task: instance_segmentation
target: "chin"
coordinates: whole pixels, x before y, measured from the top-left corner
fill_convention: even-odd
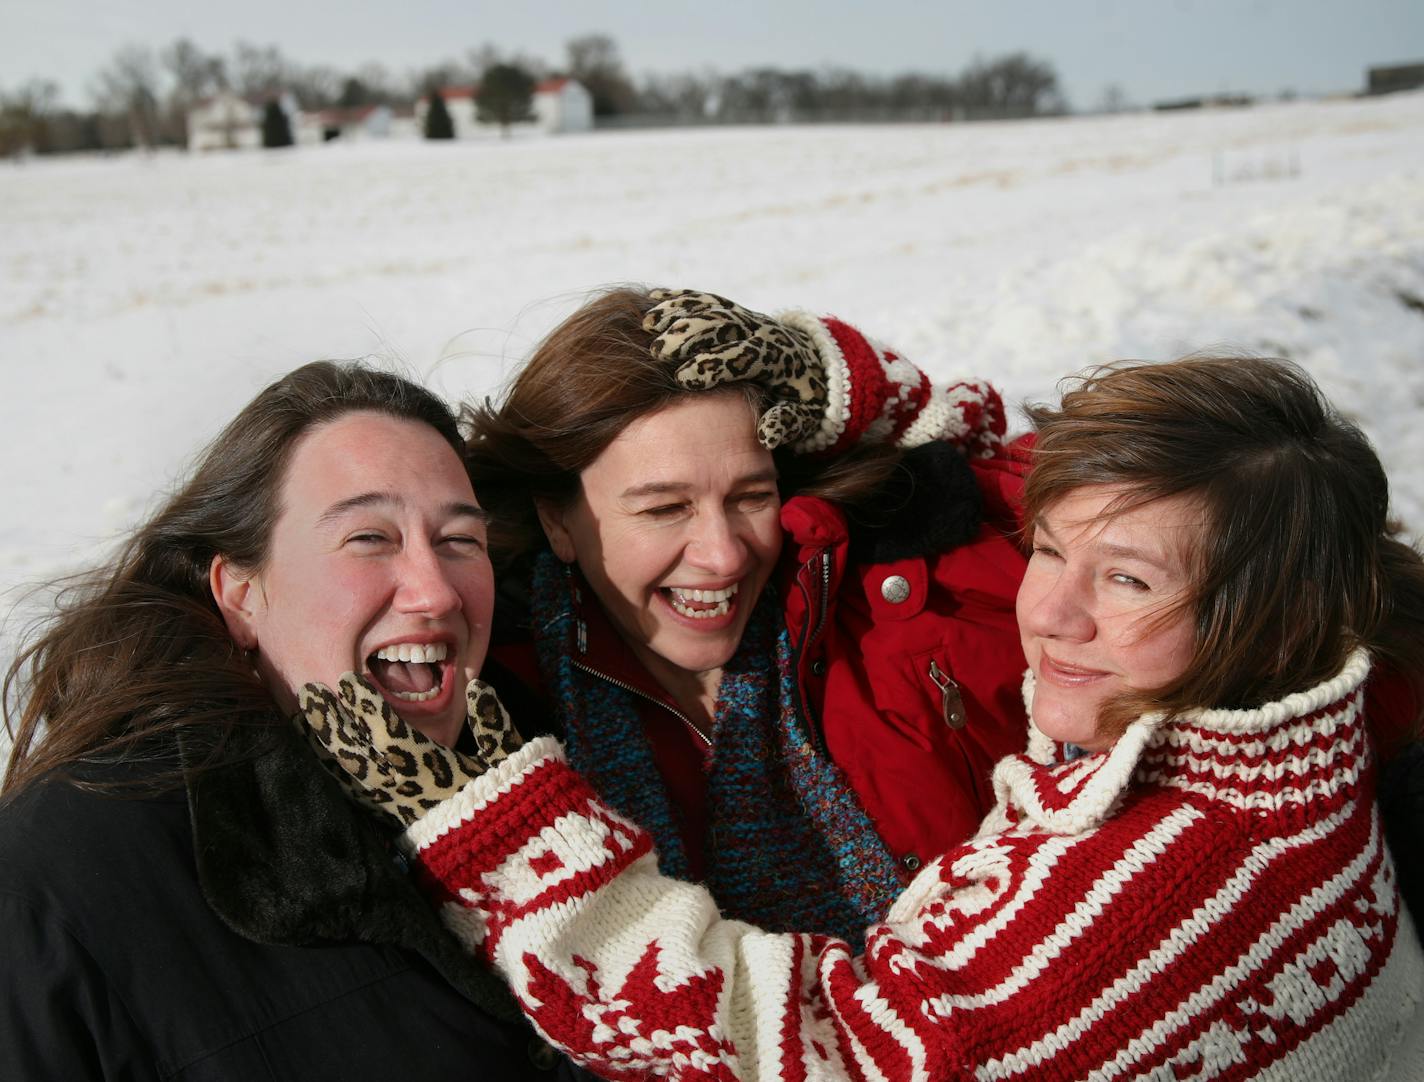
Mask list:
[[[669,663],[681,669],[695,673],[706,672],[720,668],[729,662],[736,653],[738,641],[722,646],[709,649],[706,644],[701,644],[696,648],[671,651],[663,656]]]

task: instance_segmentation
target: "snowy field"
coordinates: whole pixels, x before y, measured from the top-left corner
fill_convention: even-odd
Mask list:
[[[384,356],[452,398],[493,393],[534,343],[593,286],[623,281],[706,287],[763,309],[799,306],[837,313],[896,345],[937,377],[968,372],[997,379],[1011,401],[1051,396],[1056,379],[1095,361],[1225,347],[1289,356],[1304,364],[1377,441],[1395,484],[1395,514],[1424,531],[1424,94],[1357,102],[1279,104],[1249,110],[955,126],[756,128],[629,133],[457,144],[330,145],[277,153],[39,161],[0,166],[0,357],[8,384],[0,402],[0,453],[8,464],[0,537],[0,599],[8,612],[26,584],[97,559],[181,475],[195,450],[265,382],[313,357]],[[0,662],[13,650],[14,619],[0,638]]]

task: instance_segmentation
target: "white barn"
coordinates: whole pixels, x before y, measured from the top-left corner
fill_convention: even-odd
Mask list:
[[[262,126],[267,100],[246,99],[227,90],[194,105],[187,113],[187,147],[191,152],[223,149],[253,149],[262,147]],[[299,145],[320,142],[322,138],[322,127],[318,117],[302,111],[291,93],[284,93],[276,100],[288,117],[294,143]]]
[[[539,127],[543,130],[555,133],[578,132],[591,130],[593,126],[593,105],[591,93],[579,81],[566,77],[560,77],[545,80],[538,84],[534,94],[533,105]]]
[[[261,110],[252,103],[233,93],[225,91],[192,106],[187,113],[187,146],[190,151],[204,151],[218,149],[249,149],[261,146]]]

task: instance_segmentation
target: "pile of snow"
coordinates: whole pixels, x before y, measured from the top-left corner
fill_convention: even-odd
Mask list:
[[[1424,520],[1424,94],[1363,101],[1296,103],[1242,110],[971,125],[707,129],[608,134],[476,144],[370,143],[279,152],[44,160],[0,167],[0,343],[8,389],[0,399],[0,453],[9,467],[0,542],[0,598],[14,601],[18,586],[98,559],[183,472],[194,451],[267,381],[312,357],[387,356],[453,399],[493,393],[539,337],[595,286],[627,280],[714,289],[760,309],[803,307],[838,313],[897,346],[936,376],[973,373],[998,380],[1012,400],[1049,398],[1059,377],[1094,362],[1125,356],[1161,358],[1218,346],[1289,356],[1304,364],[1377,441],[1395,486],[1396,513],[1418,531]]]

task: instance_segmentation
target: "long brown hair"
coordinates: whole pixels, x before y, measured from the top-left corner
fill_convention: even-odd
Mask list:
[[[559,325],[539,345],[498,402],[465,406],[461,422],[470,434],[465,460],[482,505],[490,512],[491,549],[498,565],[507,568],[544,544],[534,500],[566,505],[579,492],[579,476],[632,421],[690,396],[712,393],[744,394],[760,412],[766,405],[765,391],[755,383],[738,383],[715,391],[689,390],[677,382],[672,365],[651,356],[652,334],[642,328],[643,319],[655,302],[645,287],[620,286],[597,293]],[[802,492],[823,496],[853,510],[895,473],[901,454],[890,447],[866,447],[831,460],[810,459],[779,449],[775,454],[783,497]]]
[[[1148,708],[1173,713],[1195,707],[1250,708],[1312,686],[1336,674],[1354,647],[1365,646],[1412,682],[1419,703],[1424,682],[1424,559],[1395,536],[1399,528],[1388,520],[1388,480],[1373,449],[1358,427],[1339,415],[1303,370],[1287,361],[1258,358],[1195,356],[1164,364],[1126,362],[1094,369],[1074,381],[1058,408],[1029,408],[1037,433],[1025,496],[1025,521],[1030,523],[1050,505],[1083,485],[1121,485],[1125,494],[1108,512],[1189,493],[1205,512],[1205,526],[1192,556],[1196,584],[1184,602],[1195,619],[1195,651],[1187,669],[1177,681],[1105,704],[1099,727],[1112,736]]]
[[[228,633],[209,588],[209,566],[218,553],[244,571],[260,571],[267,557],[286,467],[298,439],[311,428],[352,412],[373,411],[430,425],[460,454],[464,445],[453,414],[436,396],[398,376],[361,365],[324,362],[308,363],[267,387],[203,450],[190,479],[123,546],[110,564],[59,582],[59,612],[20,651],[4,677],[4,719],[13,741],[5,782],[7,797],[42,775],[102,756],[136,753],[155,734],[178,727],[209,726],[213,731],[214,762],[227,734],[240,725],[271,725],[278,712],[274,701]]]

